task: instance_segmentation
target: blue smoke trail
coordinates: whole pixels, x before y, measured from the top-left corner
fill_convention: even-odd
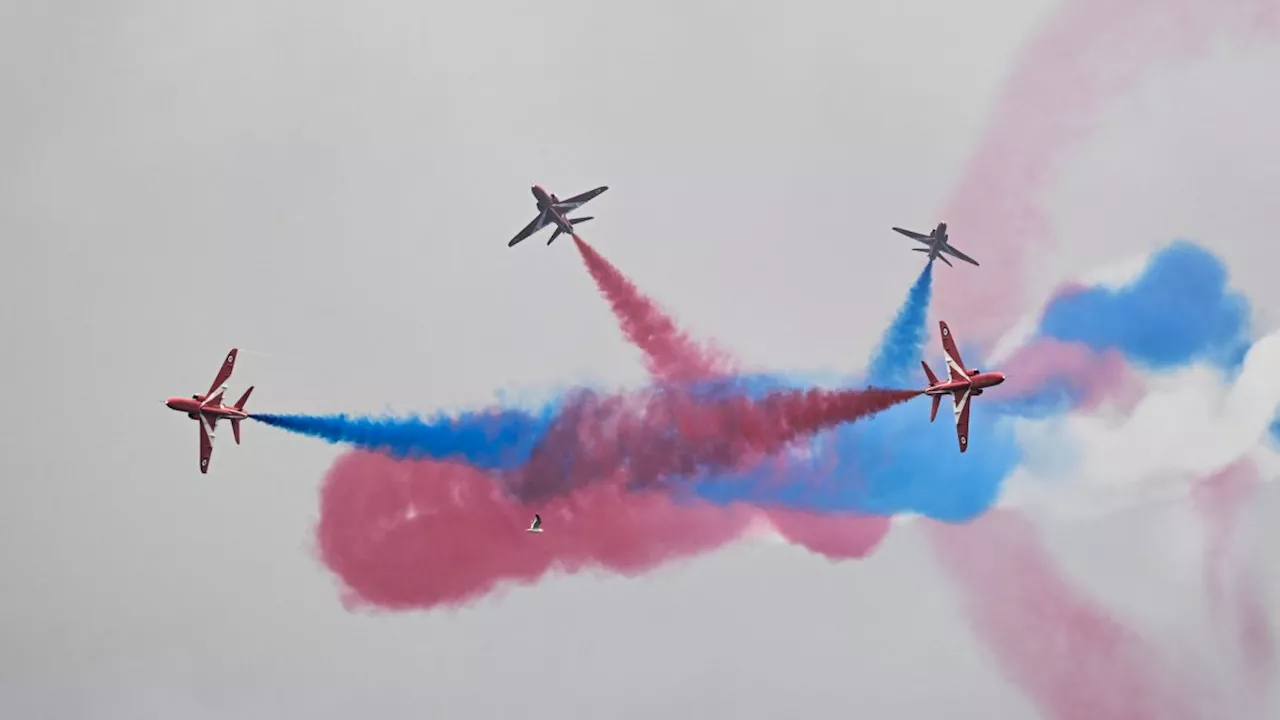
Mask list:
[[[528,462],[532,452],[561,411],[562,400],[557,400],[532,413],[509,409],[463,413],[455,418],[444,416],[428,419],[417,417],[372,417],[341,414],[317,416],[304,415],[260,414],[250,415],[255,420],[296,433],[403,458],[427,458],[464,460],[480,469],[501,470],[517,468]]]
[[[778,476],[765,470],[699,480],[696,495],[718,503],[749,502],[831,513],[895,514],[909,511],[947,522],[963,522],[984,513],[998,497],[1002,481],[1025,459],[1012,430],[1017,418],[1054,416],[1068,411],[1077,400],[1062,382],[1050,381],[1031,397],[1002,400],[997,387],[977,401],[971,413],[971,443],[968,452],[960,456],[950,416],[944,407],[937,422],[930,425],[923,403],[898,406],[868,420],[827,433],[814,441],[815,459],[793,463]],[[1047,310],[1038,330],[1042,336],[1083,343],[1095,349],[1115,348],[1137,363],[1165,369],[1204,360],[1229,369],[1237,365],[1248,345],[1248,302],[1227,289],[1225,269],[1218,257],[1188,242],[1175,242],[1153,255],[1140,277],[1120,290],[1094,288],[1057,299]],[[871,367],[890,373],[913,367],[919,355],[890,357],[891,338],[905,336],[905,329],[891,326]]]
[[[930,260],[909,290],[907,297],[891,324],[884,334],[881,343],[868,368],[868,382],[877,385],[882,384],[887,387],[905,386],[916,374],[908,375],[916,366],[919,361],[926,338],[926,324],[928,308],[931,298],[933,260]]]
[[[1251,343],[1249,335],[1249,301],[1228,288],[1228,271],[1223,262],[1209,251],[1187,240],[1177,240],[1150,257],[1141,275],[1132,285],[1114,290],[1096,287],[1056,299],[1045,311],[1040,324],[1040,333],[1060,340],[1081,342],[1096,350],[1111,348],[1121,350],[1133,363],[1161,371],[1201,360],[1229,371],[1238,369]]]

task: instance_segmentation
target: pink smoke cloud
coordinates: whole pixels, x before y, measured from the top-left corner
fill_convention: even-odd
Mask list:
[[[1130,411],[1145,394],[1145,383],[1120,352],[1113,350],[1097,352],[1078,342],[1066,342],[1048,338],[1040,338],[1020,348],[1003,363],[1002,370],[1008,375],[1001,391],[1008,397],[1033,394],[1051,380],[1063,381],[1079,398],[1078,409],[1089,410],[1109,400],[1125,412]]]
[[[1204,581],[1209,594],[1211,610],[1224,625],[1239,654],[1248,690],[1254,703],[1262,702],[1277,676],[1277,638],[1269,614],[1265,591],[1256,558],[1238,553],[1240,516],[1255,497],[1260,481],[1257,465],[1250,459],[1244,458],[1199,482],[1193,493],[1193,499],[1206,525],[1206,548],[1204,560]]]
[[[1076,590],[1059,569],[1028,520],[1013,511],[994,510],[963,527],[930,522],[928,526],[935,554],[961,593],[961,600],[974,633],[985,642],[1003,672],[1027,692],[1046,716],[1061,720],[1172,720],[1198,717],[1194,693],[1146,640]]]
[[[993,271],[944,273],[936,282],[935,307],[950,315],[965,314],[969,341],[987,348],[1016,320],[1026,296],[1027,262],[1044,250],[1053,237],[1042,202],[1053,173],[1087,139],[1108,101],[1170,62],[1186,60],[1208,48],[1212,30],[1254,21],[1274,11],[1274,2],[1251,11],[1228,3],[1197,3],[1192,0],[1134,0],[1118,3],[1107,0],[1069,0],[1024,47],[978,146],[941,214],[969,253],[999,267]]]
[[[321,558],[346,585],[345,603],[351,608],[416,609],[458,605],[503,588],[534,582],[553,569],[571,573],[594,568],[624,575],[639,574],[668,561],[705,553],[741,536],[754,514],[749,508],[727,508],[696,502],[682,503],[661,492],[632,492],[608,480],[531,507],[512,500],[493,477],[464,464],[435,461],[398,461],[378,453],[352,452],[338,458],[323,481],[317,536]],[[537,511],[550,531],[534,536],[523,531]]]

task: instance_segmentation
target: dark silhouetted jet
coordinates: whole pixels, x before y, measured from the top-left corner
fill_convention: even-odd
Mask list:
[[[947,223],[939,223],[929,235],[925,235],[898,227],[892,227],[893,230],[928,246],[924,248],[913,248],[913,251],[924,252],[928,253],[928,260],[940,259],[951,267],[952,263],[943,255],[950,255],[978,267],[979,263],[950,245],[947,230]]]
[[[549,246],[561,233],[574,235],[574,226],[592,219],[592,217],[574,218],[567,218],[567,214],[580,207],[607,190],[608,186],[602,186],[561,201],[553,194],[548,194],[540,185],[534,185],[531,190],[535,198],[538,215],[509,242],[509,247],[516,245],[548,225],[554,224],[556,229],[547,243]]]

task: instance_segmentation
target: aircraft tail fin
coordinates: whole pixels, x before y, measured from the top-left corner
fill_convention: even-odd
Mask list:
[[[594,219],[592,215],[587,217],[577,218],[573,218],[569,219],[570,225],[576,225]]]
[[[236,402],[233,407],[234,409],[243,411],[248,399],[253,391],[254,387],[250,386]],[[232,429],[235,443],[239,446],[241,442],[240,427],[241,420],[238,418],[231,418],[230,422]]]
[[[930,387],[938,384],[938,378],[923,359],[921,364],[928,381]],[[941,395],[934,395],[931,397],[932,403],[930,418],[930,422],[934,421],[938,412],[941,400]]]
[[[921,364],[930,386],[935,385],[939,382],[937,377],[925,361],[921,360]]]
[[[926,252],[926,253],[931,251],[931,248],[911,248],[912,251],[921,252]]]
[[[558,225],[548,241],[547,245],[549,246],[560,235],[564,232]]]

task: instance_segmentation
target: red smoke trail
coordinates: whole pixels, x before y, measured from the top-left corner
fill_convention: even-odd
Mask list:
[[[1249,700],[1256,706],[1266,702],[1266,694],[1276,679],[1277,644],[1274,629],[1271,625],[1263,586],[1254,563],[1257,559],[1239,549],[1239,516],[1254,498],[1260,480],[1257,465],[1247,457],[1200,481],[1192,496],[1206,524],[1207,543],[1204,570],[1205,584],[1209,591],[1211,609],[1228,624],[1228,632],[1240,654],[1249,688]]]
[[[574,240],[586,266],[602,294],[608,301],[626,338],[645,354],[647,371],[658,381],[695,381],[735,373],[737,364],[728,354],[707,349],[694,341],[629,279],[617,268],[575,234]],[[889,531],[890,519],[886,517],[854,515],[833,516],[802,510],[771,508],[764,511],[776,531],[789,541],[832,559],[851,559],[865,557]],[[779,472],[785,472],[785,462]]]
[[[589,272],[613,311],[623,332],[631,343],[645,353],[645,367],[652,377],[663,380],[683,382],[730,374],[734,371],[733,362],[726,354],[700,346],[693,341],[625,276],[579,237],[574,234],[573,239]]]
[[[922,391],[869,388],[861,391],[794,391],[773,393],[760,400],[738,397],[715,402],[701,401],[684,391],[668,388],[633,397],[613,396],[601,399],[590,392],[571,400],[525,466],[513,477],[511,490],[526,501],[548,499],[608,478],[624,476],[630,488],[651,488],[667,476],[713,474],[753,464],[781,450],[797,439],[875,414],[920,395]]]
[[[1028,693],[1046,716],[1061,720],[1170,720],[1199,717],[1190,696],[1161,660],[1154,648],[1102,608],[1081,596],[1058,570],[1033,527],[1021,515],[994,509],[966,526],[951,526],[932,522],[928,524],[937,558],[961,591],[962,601],[975,633],[985,641],[1003,671]]]
[[[322,561],[344,581],[347,606],[405,610],[460,605],[478,596],[509,586],[535,582],[553,568],[570,573],[597,567],[625,575],[639,574],[663,563],[712,550],[741,535],[751,519],[749,509],[677,504],[664,492],[629,492],[608,481],[530,508],[512,500],[492,477],[467,465],[435,461],[396,461],[380,453],[351,452],[338,459],[323,481],[317,534]],[[534,536],[523,531],[536,511],[542,515],[546,532]]]

